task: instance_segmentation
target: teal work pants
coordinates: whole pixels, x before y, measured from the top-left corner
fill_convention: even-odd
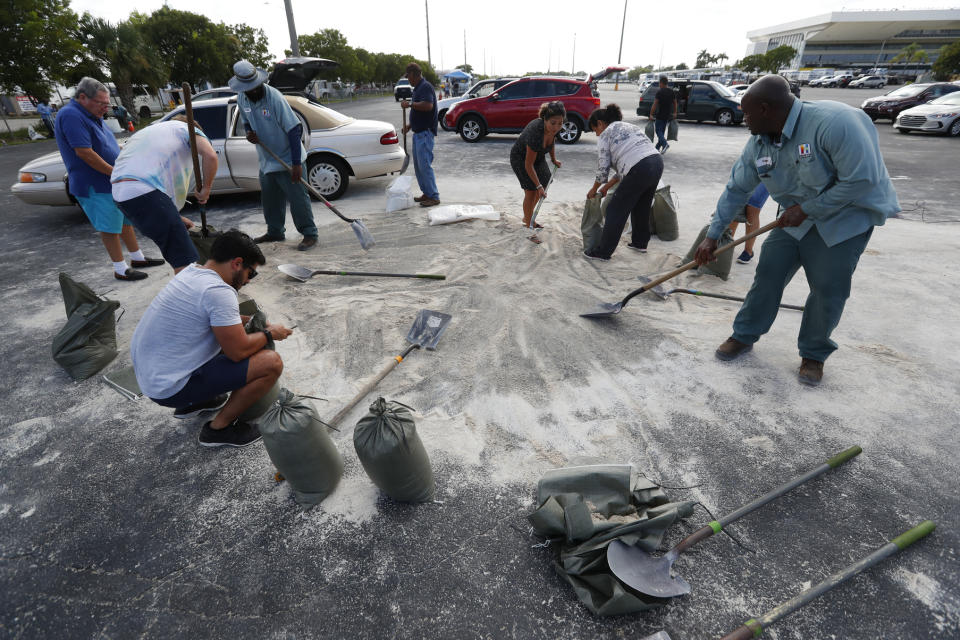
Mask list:
[[[271,237],[283,238],[285,234],[286,204],[290,203],[291,216],[298,231],[305,237],[318,237],[318,231],[315,224],[309,195],[305,187],[300,183],[292,183],[290,173],[282,171],[259,174],[261,189],[261,200],[264,218],[267,225],[267,232]]]
[[[796,239],[781,228],[774,229],[763,243],[754,281],[733,324],[733,338],[747,344],[753,344],[770,329],[776,317],[784,289],[801,266],[804,270],[810,290],[803,313],[798,340],[799,353],[802,357],[824,362],[838,345],[829,338],[839,322],[850,291],[853,273],[872,233],[872,229],[831,247],[827,247],[814,225],[800,241]]]

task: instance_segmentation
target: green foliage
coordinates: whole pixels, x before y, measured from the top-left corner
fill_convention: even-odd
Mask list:
[[[937,59],[932,66],[932,70],[937,80],[942,81],[949,80],[954,74],[960,74],[960,39],[950,44],[942,46],[939,51]]]
[[[65,72],[75,61],[82,49],[82,45],[73,32],[78,17],[69,7],[69,0],[7,0],[0,11],[0,41],[3,45],[0,55],[0,90],[12,93],[18,88],[38,99],[48,98],[52,82],[67,80]]]
[[[473,72],[473,66],[467,63],[463,63],[465,64],[457,65],[455,68],[463,71],[468,74],[472,74]]]
[[[257,67],[266,69],[272,66],[272,57],[269,53],[268,40],[263,29],[252,27],[244,23],[225,26],[232,49],[230,59],[235,62],[244,58]]]
[[[627,74],[629,80],[634,81],[638,80],[641,75],[652,72],[653,68],[651,64],[646,66],[636,66],[629,70]]]
[[[916,43],[912,43],[906,46],[895,56],[890,61],[894,63],[901,62],[908,64],[915,63],[925,63],[929,58],[927,53]]]
[[[788,45],[782,45],[769,51],[764,54],[764,65],[760,70],[776,73],[781,68],[789,65],[792,60],[797,56],[797,49]]]
[[[698,52],[695,64],[695,68],[704,68],[709,67],[723,60],[730,59],[725,53],[715,54],[717,55],[711,54],[705,49]]]
[[[340,63],[339,67],[323,71],[318,77],[330,80],[340,79],[359,82],[393,83],[403,76],[407,64],[414,61],[421,66],[425,78],[432,84],[438,85],[438,78],[436,72],[426,61],[419,60],[408,54],[386,53],[373,53],[361,48],[354,48],[349,45],[345,36],[338,29],[328,28],[312,34],[298,36],[298,44],[301,55],[329,59]],[[287,49],[286,54],[291,54]]]
[[[688,65],[685,63],[681,62],[680,64],[676,65],[675,69],[678,70],[685,70],[689,69]]]
[[[215,23],[205,16],[177,10],[164,6],[148,16],[133,14],[130,19],[141,27],[146,38],[152,43],[169,68],[169,80],[177,86],[185,81],[195,86],[206,80],[216,86],[223,85],[232,75],[232,67],[238,47],[228,27],[221,23]]]

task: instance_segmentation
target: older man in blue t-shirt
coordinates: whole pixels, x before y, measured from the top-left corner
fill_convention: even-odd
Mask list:
[[[257,69],[248,61],[242,60],[233,65],[234,75],[227,84],[238,93],[237,102],[240,118],[247,130],[247,140],[257,145],[262,208],[267,227],[266,233],[254,239],[258,243],[281,241],[285,239],[286,205],[288,201],[294,224],[303,237],[297,248],[302,251],[312,248],[317,244],[318,236],[309,195],[300,181],[302,176],[302,162],[307,153],[301,142],[302,125],[283,95],[276,89],[265,84],[267,73]],[[265,146],[292,167],[292,173],[287,170],[263,148]]]
[[[115,278],[121,280],[140,280],[146,278],[147,274],[129,267],[124,260],[121,239],[130,253],[132,267],[141,268],[163,265],[165,260],[146,258],[140,250],[134,230],[129,221],[117,207],[113,200],[110,179],[115,161],[121,150],[113,134],[104,124],[103,117],[110,105],[108,91],[105,85],[91,77],[85,77],[77,85],[74,99],[59,111],[55,124],[55,133],[58,147],[68,173],[69,191],[75,198],[95,229],[100,232],[101,238],[113,264]]]
[[[404,127],[404,134],[409,130],[413,131],[413,144],[415,172],[422,195],[414,198],[423,208],[440,204],[439,194],[432,166],[433,157],[434,139],[437,134],[438,112],[435,88],[422,76],[421,66],[411,62],[406,68],[405,76],[413,87],[412,100],[404,100],[401,104],[403,109],[411,108],[410,123]]]

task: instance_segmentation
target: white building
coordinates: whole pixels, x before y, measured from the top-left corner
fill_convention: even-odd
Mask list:
[[[782,45],[793,46],[799,53],[790,66],[794,68],[831,67],[868,70],[877,67],[888,68],[890,73],[902,72],[914,74],[927,69],[935,61],[942,46],[960,39],[960,8],[943,10],[869,11],[834,12],[748,32],[747,37],[751,42],[747,49],[747,55],[762,53]],[[903,48],[915,42],[928,56],[926,63],[895,63],[890,62]]]

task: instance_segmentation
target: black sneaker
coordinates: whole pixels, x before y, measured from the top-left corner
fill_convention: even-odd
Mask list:
[[[229,425],[222,429],[212,429],[209,421],[204,424],[198,436],[198,441],[201,446],[210,447],[220,447],[224,446],[239,447],[245,447],[261,439],[261,434],[256,426],[242,421],[238,418]]]
[[[186,419],[200,414],[206,412],[220,409],[225,405],[229,398],[228,394],[225,393],[203,402],[196,403],[185,407],[175,409],[174,413],[174,417],[180,419]]]
[[[274,242],[281,242],[285,240],[285,236],[275,236],[268,234],[264,234],[253,239],[256,244]]]
[[[592,250],[589,251],[584,251],[583,254],[584,257],[591,260],[604,261],[610,261],[610,256],[604,257]]]
[[[647,253],[647,249],[646,247],[642,247],[631,242],[632,243],[628,243],[627,247],[631,249],[639,251],[641,253]]]

